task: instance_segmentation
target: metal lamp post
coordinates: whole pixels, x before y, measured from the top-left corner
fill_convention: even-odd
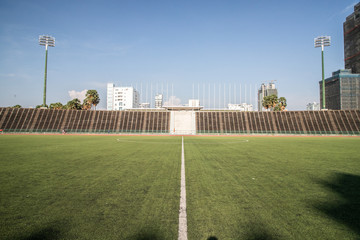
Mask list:
[[[330,46],[330,40],[331,40],[330,36],[321,36],[314,39],[314,44],[315,48],[320,47],[321,47],[322,51],[321,50],[322,62],[322,101],[322,109],[326,109],[325,98],[325,89],[324,72],[324,47],[326,46]]]
[[[48,50],[48,46],[53,47],[55,47],[55,38],[54,38],[50,36],[45,35],[41,35],[40,37],[39,35],[39,44],[43,46],[45,46],[46,51],[45,62],[45,66],[44,83],[44,90],[43,103],[43,107],[46,107],[46,94],[47,76],[47,62]]]

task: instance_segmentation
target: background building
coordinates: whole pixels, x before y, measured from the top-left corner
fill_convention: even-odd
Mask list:
[[[139,108],[146,109],[150,108],[150,103],[140,103],[139,106]]]
[[[117,87],[112,83],[108,83],[107,86],[107,110],[122,110],[127,109],[138,108],[139,106],[139,93],[132,87]]]
[[[162,108],[163,104],[163,95],[161,94],[157,94],[155,97],[155,108]]]
[[[199,107],[200,105],[200,101],[197,99],[190,99],[189,102],[189,107]]]
[[[343,25],[344,37],[344,51],[345,65],[345,69],[351,69],[353,73],[360,73],[360,2],[354,6],[354,12],[346,18],[346,20]]]
[[[228,104],[228,109],[231,110],[247,111],[253,111],[253,105],[251,104],[244,103],[240,104]]]
[[[266,85],[263,83],[258,91],[258,111],[263,111],[263,105],[262,107],[263,99],[264,97],[269,96],[274,94],[274,95],[278,96],[278,92],[273,81],[270,82],[270,83]]]
[[[309,111],[319,111],[320,109],[320,103],[312,102],[314,103],[308,103],[306,109]]]
[[[325,91],[326,95],[325,102],[326,108],[332,110],[341,110],[360,109],[360,74],[352,74],[350,68],[345,70],[340,70],[333,72],[332,77],[325,79]],[[319,82],[320,92],[320,102],[322,102],[322,81]]]

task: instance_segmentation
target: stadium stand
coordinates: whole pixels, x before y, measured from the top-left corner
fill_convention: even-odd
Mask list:
[[[274,112],[247,112],[225,111],[200,111],[196,113],[197,121],[197,133],[200,134],[319,134],[360,135],[360,110],[330,110],[328,111],[296,111]]]
[[[138,110],[126,111],[103,111],[69,110],[36,109],[14,108],[0,108],[0,127],[3,133],[11,132],[28,133],[37,132],[48,133],[60,133],[64,130],[70,133],[160,133],[169,134],[170,130],[171,112],[163,110],[149,111]],[[271,112],[250,112],[228,111],[203,111],[196,111],[195,117],[197,134],[317,134],[360,135],[360,110],[303,111]]]
[[[74,110],[31,109],[19,108],[0,108],[0,128],[4,133],[9,132],[24,132],[60,133],[64,130],[69,133],[169,133],[170,112],[164,111],[96,111]]]

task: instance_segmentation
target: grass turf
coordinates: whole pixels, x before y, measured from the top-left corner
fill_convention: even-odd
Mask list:
[[[181,137],[59,136],[10,136],[2,135],[0,141],[0,239],[177,239],[180,178]],[[210,137],[185,137],[188,232],[189,239],[358,239],[360,235],[360,153],[358,149],[360,138],[328,138]]]
[[[188,228],[189,239],[359,239],[360,235],[360,138],[271,138],[267,137],[239,138],[226,137],[216,138],[202,138],[185,138],[185,157],[186,161]]]
[[[68,136],[0,136],[0,239],[152,239],[177,239],[180,177],[181,138],[134,137]]]

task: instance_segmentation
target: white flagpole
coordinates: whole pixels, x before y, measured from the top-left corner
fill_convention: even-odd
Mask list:
[[[213,106],[215,110],[216,108],[216,86],[215,85],[216,85],[214,82],[214,104]]]
[[[208,90],[209,90],[208,93],[208,105],[209,109],[211,109],[210,102],[210,82],[208,86],[209,87]]]
[[[226,86],[224,82],[224,110],[225,108],[226,102],[225,104],[226,100]]]
[[[239,91],[240,95],[239,97],[240,101],[240,105],[242,103],[241,94],[241,82],[240,84],[240,85],[239,89],[240,87]]]
[[[247,95],[246,92],[247,88],[246,90],[246,83],[245,86],[245,93],[244,91],[245,97],[245,103],[247,103],[247,98],[246,100]]]

